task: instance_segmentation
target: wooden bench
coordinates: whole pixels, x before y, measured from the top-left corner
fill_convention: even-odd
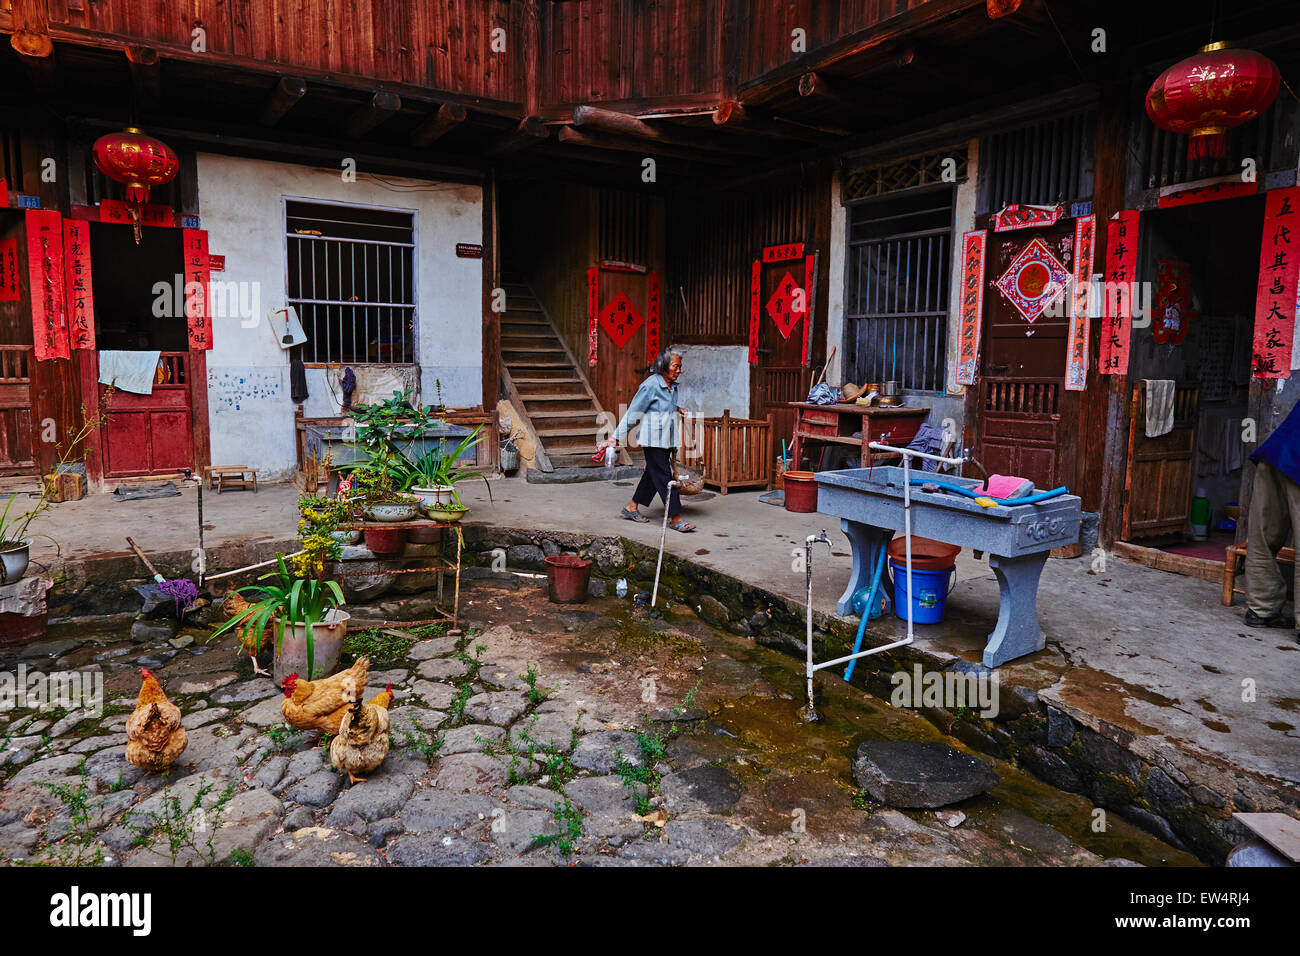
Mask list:
[[[251,488],[256,494],[258,468],[242,465],[229,465],[227,466],[210,466],[207,470],[209,489],[215,489],[219,493],[223,492],[227,486],[245,489]]]
[[[1244,561],[1247,549],[1246,543],[1227,546],[1225,555],[1222,600],[1222,606],[1232,606],[1234,594],[1245,594],[1244,589],[1235,587],[1235,580],[1237,575],[1244,572]],[[1277,559],[1280,563],[1295,565],[1295,550],[1290,547],[1283,547],[1279,553]]]

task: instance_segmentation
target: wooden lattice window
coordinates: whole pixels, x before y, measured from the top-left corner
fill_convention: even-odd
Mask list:
[[[862,167],[848,171],[845,176],[841,197],[842,202],[848,203],[903,190],[964,181],[967,175],[967,150],[963,147],[953,147],[877,165]]]

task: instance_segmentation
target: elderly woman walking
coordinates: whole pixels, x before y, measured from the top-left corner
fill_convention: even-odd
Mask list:
[[[628,504],[620,511],[620,518],[643,523],[650,519],[640,513],[638,506],[650,506],[656,494],[663,498],[668,516],[668,527],[680,532],[693,532],[696,526],[683,520],[677,489],[667,487],[674,477],[670,459],[678,444],[679,419],[686,411],[677,404],[677,381],[682,371],[682,359],[679,354],[665,351],[658,356],[653,366],[653,372],[639,387],[625,415],[612,436],[602,443],[601,448],[614,447],[626,441],[628,430],[636,420],[640,420],[637,438],[645,457],[645,469],[636,490]]]

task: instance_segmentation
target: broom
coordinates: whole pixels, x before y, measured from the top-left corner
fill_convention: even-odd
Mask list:
[[[164,579],[131,537],[126,536],[127,543],[144,564],[159,586],[161,591],[174,599],[178,621],[183,619],[184,614],[198,597],[198,589],[195,583],[186,578],[174,579]]]

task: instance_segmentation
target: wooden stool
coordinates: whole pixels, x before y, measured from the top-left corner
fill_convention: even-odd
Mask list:
[[[218,493],[222,493],[227,485],[244,489],[251,488],[256,494],[258,469],[243,465],[230,465],[228,466],[211,466],[207,469],[209,488],[216,489]]]
[[[1245,594],[1244,589],[1235,587],[1235,579],[1238,574],[1244,572],[1244,561],[1248,545],[1244,542],[1239,545],[1234,544],[1226,548],[1224,567],[1224,578],[1221,604],[1225,606],[1232,606],[1234,594]],[[1277,560],[1281,563],[1295,565],[1295,549],[1290,547],[1283,547],[1278,554]],[[1241,569],[1237,566],[1241,561]]]

